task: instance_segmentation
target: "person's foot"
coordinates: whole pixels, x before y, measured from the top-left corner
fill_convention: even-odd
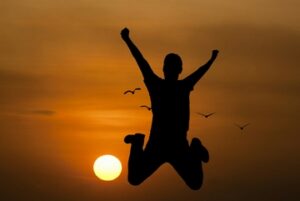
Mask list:
[[[139,142],[143,143],[143,142],[145,135],[143,134],[137,133],[135,134],[130,134],[125,136],[124,141],[126,144],[130,144]]]
[[[202,145],[201,141],[197,138],[193,138],[191,143],[191,147],[192,151],[195,155],[195,156],[200,157],[201,161],[205,162],[206,164],[209,160],[209,154],[207,149]]]

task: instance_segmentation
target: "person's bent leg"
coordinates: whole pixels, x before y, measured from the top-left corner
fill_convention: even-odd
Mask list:
[[[131,144],[130,154],[128,164],[128,182],[132,185],[138,185],[140,184],[146,179],[162,164],[161,160],[157,160],[155,156],[148,150],[144,151],[143,149],[144,139],[145,135],[137,133],[139,134],[132,135],[128,135],[124,138],[125,143]]]
[[[176,152],[172,157],[170,161],[171,164],[182,178],[189,187],[194,190],[197,190],[201,188],[203,181],[203,175],[202,162],[208,162],[209,158],[209,155],[207,149],[202,145],[200,140],[197,138],[193,138],[190,147],[187,142],[186,146],[185,144],[181,149],[176,150]]]
[[[142,162],[138,164],[134,164],[137,166],[131,166],[131,168],[128,168],[128,182],[132,185],[139,185],[155,172],[158,168],[164,162],[160,161],[156,160],[157,161],[150,160],[146,157],[141,161],[139,162]]]
[[[203,175],[202,164],[201,160],[195,160],[195,159],[191,154],[187,153],[179,156],[170,161],[170,163],[188,186],[192,189],[194,190],[198,190],[201,188],[203,181]]]
[[[128,182],[134,185],[138,185],[135,178],[139,177],[139,172],[142,171],[140,166],[141,166],[143,158],[143,147],[145,134],[136,133],[138,134],[132,134],[125,136],[124,141],[127,144],[131,144],[130,153],[128,161]]]

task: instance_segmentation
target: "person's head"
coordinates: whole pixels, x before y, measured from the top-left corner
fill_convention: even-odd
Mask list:
[[[172,53],[168,54],[167,54],[164,60],[163,70],[165,79],[168,80],[177,80],[179,76],[179,75],[182,71],[182,61],[179,55]]]

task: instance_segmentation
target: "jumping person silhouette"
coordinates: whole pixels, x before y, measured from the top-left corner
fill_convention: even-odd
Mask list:
[[[212,55],[209,61],[183,80],[178,80],[180,74],[182,70],[182,63],[181,59],[177,54],[171,53],[167,55],[164,60],[163,71],[165,80],[159,77],[152,71],[150,66],[141,53],[129,37],[129,30],[125,27],[121,32],[121,37],[125,42],[136,61],[141,71],[144,78],[144,82],[148,90],[151,102],[153,116],[149,139],[144,150],[143,148],[145,135],[139,133],[127,135],[124,139],[125,143],[131,144],[130,154],[128,164],[128,180],[131,185],[139,185],[163,164],[166,162],[170,163],[191,189],[195,190],[200,189],[203,179],[202,162],[208,162],[209,156],[207,149],[203,146],[198,138],[193,138],[189,146],[187,138],[187,134],[189,127],[190,105],[189,100],[189,96],[194,86],[207,71],[217,57],[218,50],[213,50]]]

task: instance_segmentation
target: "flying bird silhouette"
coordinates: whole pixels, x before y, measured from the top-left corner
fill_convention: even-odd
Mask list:
[[[124,95],[128,93],[134,94],[136,92],[134,91],[141,90],[141,88],[136,88],[133,90],[128,90],[124,92]]]
[[[201,115],[206,118],[210,117],[211,115],[215,114],[215,112],[206,114],[198,112],[196,113],[200,115]]]
[[[243,125],[235,124],[240,130],[244,130],[245,127],[249,125],[249,123]]]
[[[150,111],[152,108],[146,105],[143,105],[139,106],[147,109]]]

